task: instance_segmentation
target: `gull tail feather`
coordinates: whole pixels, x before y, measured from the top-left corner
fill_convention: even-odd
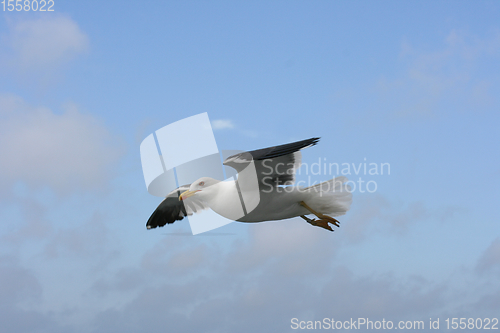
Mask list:
[[[345,183],[349,180],[344,176],[340,176],[324,182],[305,188],[302,190],[309,192],[311,196],[311,198],[305,202],[314,209],[324,214],[328,214],[332,216],[340,216],[345,214],[350,208],[352,201],[352,191],[350,186]]]

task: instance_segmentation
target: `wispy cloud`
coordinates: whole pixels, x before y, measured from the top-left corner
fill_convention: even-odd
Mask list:
[[[33,20],[12,20],[8,21],[9,32],[3,36],[4,46],[3,51],[8,60],[8,63],[24,71],[38,71],[42,70],[46,67],[55,67],[65,63],[78,55],[87,51],[89,47],[89,40],[87,36],[71,18],[65,16],[45,17]]]
[[[212,128],[214,130],[235,129],[238,127],[232,122],[234,121],[227,119],[216,119],[211,122]],[[238,133],[248,137],[254,138],[258,136],[258,134],[256,131],[245,129],[238,128]]]
[[[211,121],[211,123],[213,130],[232,129],[236,127],[232,121],[233,120],[223,119],[219,119]]]

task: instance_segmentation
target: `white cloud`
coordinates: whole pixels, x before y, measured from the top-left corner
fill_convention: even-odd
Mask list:
[[[441,315],[445,309],[455,306],[454,301],[457,294],[445,284],[433,282],[416,275],[401,279],[391,273],[357,276],[348,268],[338,265],[336,258],[340,252],[338,234],[326,232],[297,220],[263,223],[250,227],[249,241],[242,244],[237,238],[227,255],[214,244],[201,247],[194,237],[165,239],[143,256],[148,263],[135,271],[127,271],[126,290],[134,289],[139,292],[127,303],[114,306],[96,315],[94,324],[100,330],[133,331],[145,329],[151,332],[173,331],[182,332],[202,331],[213,332],[265,332],[288,331],[291,318],[297,317],[301,320],[321,320],[325,318],[348,320],[352,318],[365,317],[390,320],[420,320]],[[124,280],[118,273],[111,279],[99,284],[102,297],[113,297],[109,290],[122,290],[117,285]],[[171,258],[180,259],[192,256],[198,259],[201,255],[205,260],[190,260],[187,270],[176,270]],[[143,287],[144,281],[149,281],[148,287]]]
[[[53,16],[30,20],[8,21],[9,33],[3,36],[4,42],[4,53],[8,53],[7,59],[10,64],[24,71],[41,71],[48,67],[52,68],[65,63],[80,54],[88,50],[89,46],[89,40],[87,36],[71,18],[63,16]]]
[[[68,190],[76,186],[90,188],[101,184],[109,175],[110,168],[119,155],[121,149],[115,139],[108,131],[102,123],[90,115],[80,112],[76,106],[68,105],[62,114],[56,114],[47,108],[30,106],[17,96],[7,95],[0,95],[0,154],[2,161],[2,171],[0,175],[0,184],[5,185],[21,180],[29,185],[41,186],[49,186],[57,190]]]
[[[236,128],[236,126],[233,122],[232,120],[226,119],[218,119],[211,121],[212,130],[217,130],[232,129]],[[254,138],[258,136],[258,133],[254,131],[245,129],[238,129],[238,133],[248,137]]]
[[[299,219],[286,221],[262,223],[249,226],[249,237],[243,242],[239,236],[226,248],[218,242],[204,241],[199,237],[161,237],[150,250],[141,255],[142,260],[139,264],[133,256],[122,262],[115,261],[95,268],[95,261],[103,258],[102,252],[110,253],[109,242],[99,237],[96,244],[92,244],[92,237],[108,224],[97,221],[56,233],[52,241],[57,243],[55,258],[40,257],[49,266],[53,260],[60,260],[52,278],[62,275],[72,282],[50,288],[40,279],[42,290],[29,290],[30,295],[51,295],[43,307],[59,321],[46,326],[67,325],[67,330],[84,331],[134,332],[141,329],[150,332],[197,332],[273,332],[290,330],[290,319],[296,317],[302,320],[319,320],[327,318],[345,319],[363,317],[391,320],[423,320],[430,317],[443,317],[446,310],[456,313],[459,308],[475,316],[487,314],[498,309],[498,301],[489,295],[498,295],[497,287],[477,294],[482,300],[481,306],[490,306],[489,310],[478,310],[477,304],[463,299],[464,291],[449,284],[428,280],[418,275],[401,278],[389,271],[379,274],[356,275],[351,269],[340,264],[338,258],[350,250],[342,241],[340,233],[332,233],[311,226]],[[77,265],[82,273],[69,273],[71,265]],[[12,272],[7,271],[4,280],[18,277]],[[54,298],[60,298],[58,305],[51,304]],[[20,311],[20,306],[12,306],[13,311]],[[469,288],[481,286],[477,281]],[[86,257],[92,261],[75,260]],[[76,313],[86,313],[81,319]],[[141,240],[151,241],[150,235]],[[63,289],[64,293],[53,292]],[[139,248],[139,241],[134,247]]]
[[[235,127],[232,121],[227,119],[217,119],[219,120],[215,120],[211,121],[211,125],[213,129],[214,130],[231,129]]]

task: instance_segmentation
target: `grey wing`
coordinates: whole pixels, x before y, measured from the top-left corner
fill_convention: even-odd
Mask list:
[[[178,220],[182,220],[185,216],[189,216],[197,212],[208,208],[208,206],[198,199],[192,196],[189,200],[183,201],[179,200],[180,194],[190,189],[190,185],[188,184],[179,187],[168,194],[164,200],[159,205],[149,218],[146,224],[146,228],[150,229],[158,227],[162,227],[166,224],[171,224]]]
[[[301,161],[301,155],[300,150],[317,144],[320,138],[309,139],[282,145],[246,152],[230,156],[225,160],[223,164],[234,168],[239,174],[253,161],[256,169],[259,186],[273,186],[294,184],[295,178],[295,172],[300,167]]]

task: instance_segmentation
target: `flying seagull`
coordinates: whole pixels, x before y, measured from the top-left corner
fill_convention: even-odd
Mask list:
[[[342,176],[308,187],[291,186],[295,181],[295,174],[301,164],[301,154],[300,150],[317,144],[319,137],[296,142],[252,151],[240,153],[229,157],[222,163],[233,168],[238,172],[238,179],[230,181],[221,181],[208,177],[203,177],[190,184],[181,186],[169,193],[153,213],[146,224],[147,229],[161,227],[208,208],[220,215],[241,222],[258,222],[287,219],[299,216],[312,225],[333,231],[331,224],[339,227],[339,221],[332,217],[343,215],[349,210],[352,199],[350,188],[346,183],[347,178]],[[253,209],[244,212],[244,216],[238,215],[237,208],[241,206],[241,197],[246,205]],[[317,218],[310,218],[305,215],[313,215]],[[249,164],[255,168],[248,168]]]

